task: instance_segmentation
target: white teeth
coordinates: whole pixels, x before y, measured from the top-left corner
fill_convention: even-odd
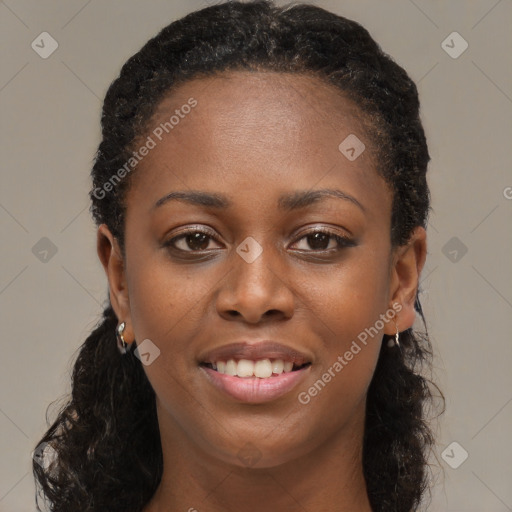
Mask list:
[[[273,360],[265,359],[255,361],[244,359],[237,361],[230,359],[227,361],[218,361],[215,363],[211,363],[212,368],[220,373],[232,376],[245,377],[249,377],[268,378],[274,375],[279,375],[285,372],[291,372],[293,368],[293,362],[287,361],[285,362],[280,359]]]
[[[237,363],[232,359],[231,359],[227,361],[225,369],[225,373],[232,376],[236,376],[237,374]]]
[[[238,361],[237,369],[237,373],[238,377],[252,377],[254,374],[254,364],[251,360],[242,359]]]
[[[262,378],[266,378],[271,377],[272,373],[273,373],[272,366],[272,365],[269,359],[263,359],[265,360],[260,360],[255,363],[254,366],[254,375],[257,377]]]
[[[274,360],[272,363],[272,372],[276,374],[280,374],[283,372],[284,368],[284,364],[283,360],[277,359],[279,360]]]

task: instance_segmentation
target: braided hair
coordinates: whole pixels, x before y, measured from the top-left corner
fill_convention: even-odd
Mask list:
[[[406,72],[387,55],[360,24],[312,5],[297,4],[278,8],[269,0],[243,2],[231,1],[195,11],[165,27],[124,64],[118,77],[108,88],[101,117],[102,137],[92,170],[91,211],[96,224],[106,223],[124,251],[125,196],[132,179],[130,175],[111,190],[107,201],[97,193],[130,158],[138,140],[146,134],[153,113],[168,92],[186,81],[230,70],[273,71],[315,76],[333,85],[357,104],[367,126],[369,139],[378,155],[376,169],[393,191],[390,239],[393,247],[407,242],[415,226],[426,227],[430,200],[425,171],[430,158],[420,117],[417,88]],[[50,444],[56,456],[49,468],[34,461],[33,472],[41,493],[53,512],[139,512],[151,499],[162,477],[163,465],[154,393],[139,360],[130,353],[120,358],[114,333],[118,320],[109,302],[99,323],[83,343],[73,367],[71,396],[38,444]],[[384,335],[380,356],[368,391],[363,450],[363,468],[370,502],[374,512],[409,512],[417,509],[428,488],[428,452],[434,438],[425,412],[433,400],[432,382],[422,375],[430,366],[432,352],[427,333],[409,329],[401,333],[401,350],[385,350],[389,336]],[[414,307],[425,321],[418,295]]]

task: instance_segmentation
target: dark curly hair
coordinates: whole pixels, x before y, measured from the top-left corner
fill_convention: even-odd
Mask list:
[[[394,192],[390,236],[393,247],[407,242],[415,226],[426,226],[431,201],[425,174],[430,157],[420,117],[417,88],[406,72],[387,55],[360,24],[312,5],[301,4],[277,7],[270,1],[261,0],[249,2],[228,2],[198,10],[170,24],[125,63],[106,95],[101,116],[102,137],[92,170],[91,211],[97,225],[106,223],[124,251],[125,194],[132,180],[126,176],[103,200],[97,193],[130,158],[138,140],[148,134],[148,126],[159,103],[177,84],[229,70],[272,71],[314,76],[334,86],[358,105],[376,156],[377,170]],[[140,512],[153,495],[162,477],[163,464],[154,393],[140,362],[132,352],[121,358],[116,345],[115,328],[119,322],[109,302],[102,318],[81,347],[73,369],[71,395],[37,446],[51,445],[56,459],[46,468],[34,460],[33,469],[39,493],[53,512]],[[432,353],[427,331],[419,333],[409,329],[400,334],[401,351],[387,348],[388,335],[384,335],[378,363],[368,391],[363,451],[363,466],[370,502],[375,512],[408,512],[418,509],[429,485],[427,460],[434,436],[425,416],[434,399],[433,386],[423,371],[431,368]],[[417,294],[415,308],[426,324]]]

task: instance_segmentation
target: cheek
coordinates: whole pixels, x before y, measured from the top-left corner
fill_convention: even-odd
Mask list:
[[[206,280],[198,280],[190,269],[173,266],[161,256],[148,254],[146,258],[132,258],[132,264],[127,269],[131,316],[136,339],[151,339],[162,348],[167,339],[177,340],[183,337],[183,332],[187,330],[187,326],[197,325],[204,313],[201,309],[201,298],[207,294],[211,286]]]
[[[191,370],[194,361],[189,341],[196,336],[196,332],[203,323],[205,313],[202,309],[201,298],[207,293],[209,288],[205,282],[198,282],[192,278],[190,270],[176,270],[163,258],[148,254],[132,258],[131,265],[127,270],[129,278],[130,311],[135,337],[139,345],[142,340],[149,339],[158,349],[158,357],[150,364],[144,366],[144,370],[161,404],[166,408],[172,408],[171,415],[175,415],[180,410],[179,416],[198,416],[197,402],[192,398],[196,375]]]
[[[178,407],[188,408],[191,404],[191,394],[196,386],[198,366],[196,361],[197,345],[206,337],[211,338],[208,332],[211,322],[211,298],[212,290],[215,285],[219,286],[219,282],[224,274],[213,266],[210,271],[199,271],[195,265],[173,265],[166,256],[158,252],[150,253],[133,255],[127,268],[131,318],[135,336],[137,343],[148,338],[159,349],[159,356],[153,363],[144,367],[145,372],[154,390],[164,404],[182,404]]]
[[[353,410],[364,398],[373,375],[381,349],[383,330],[386,321],[393,321],[384,316],[388,308],[388,270],[384,262],[367,261],[363,258],[355,259],[330,277],[310,287],[309,304],[311,308],[310,325],[316,325],[319,337],[324,340],[322,355],[315,370],[314,385],[302,390],[298,398],[302,404],[320,412],[327,408],[337,412],[329,418],[335,422],[344,417],[350,417]]]
[[[342,349],[366,329],[374,325],[381,315],[389,306],[389,271],[386,261],[373,257],[372,253],[364,254],[362,250],[359,255],[349,258],[344,264],[333,268],[319,280],[317,275],[306,284],[308,291],[308,306],[320,320],[324,322],[327,332],[331,331],[329,337],[338,338],[343,344],[338,348]],[[379,323],[378,330],[382,332],[382,327]]]

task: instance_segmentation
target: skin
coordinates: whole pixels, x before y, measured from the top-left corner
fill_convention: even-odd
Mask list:
[[[311,77],[273,73],[231,72],[182,84],[161,103],[150,126],[158,126],[193,96],[199,104],[139,163],[126,198],[125,258],[106,224],[98,229],[98,254],[108,277],[111,302],[120,321],[126,322],[124,337],[128,343],[150,339],[162,353],[144,369],[156,393],[164,463],[162,482],[144,512],[197,510],[201,512],[281,510],[350,511],[370,512],[362,468],[362,445],[366,395],[378,357],[383,333],[395,335],[396,327],[392,320],[305,406],[296,399],[299,392],[308,390],[350,347],[353,340],[396,303],[402,305],[396,321],[400,332],[414,325],[414,300],[426,254],[426,233],[421,226],[415,229],[407,245],[393,248],[390,242],[392,192],[375,170],[375,156],[357,107],[331,86]],[[221,393],[210,384],[197,362],[200,353],[242,339],[274,339],[305,353],[313,363],[300,387],[273,401],[262,404],[243,404]],[[353,196],[365,209],[346,199],[326,198],[304,208],[288,212],[278,209],[277,198],[284,193],[333,187]],[[174,200],[154,209],[157,200],[176,190],[198,190],[226,194],[234,203],[224,211]],[[352,162],[338,150],[339,143],[352,133],[365,143],[367,149]],[[334,237],[317,242],[304,236],[316,227],[353,239],[355,245],[337,248]],[[235,250],[250,235],[264,250],[256,260],[248,264]],[[208,229],[214,238],[175,241],[176,250],[162,244],[196,226]],[[238,457],[249,442],[260,458],[251,466]]]

